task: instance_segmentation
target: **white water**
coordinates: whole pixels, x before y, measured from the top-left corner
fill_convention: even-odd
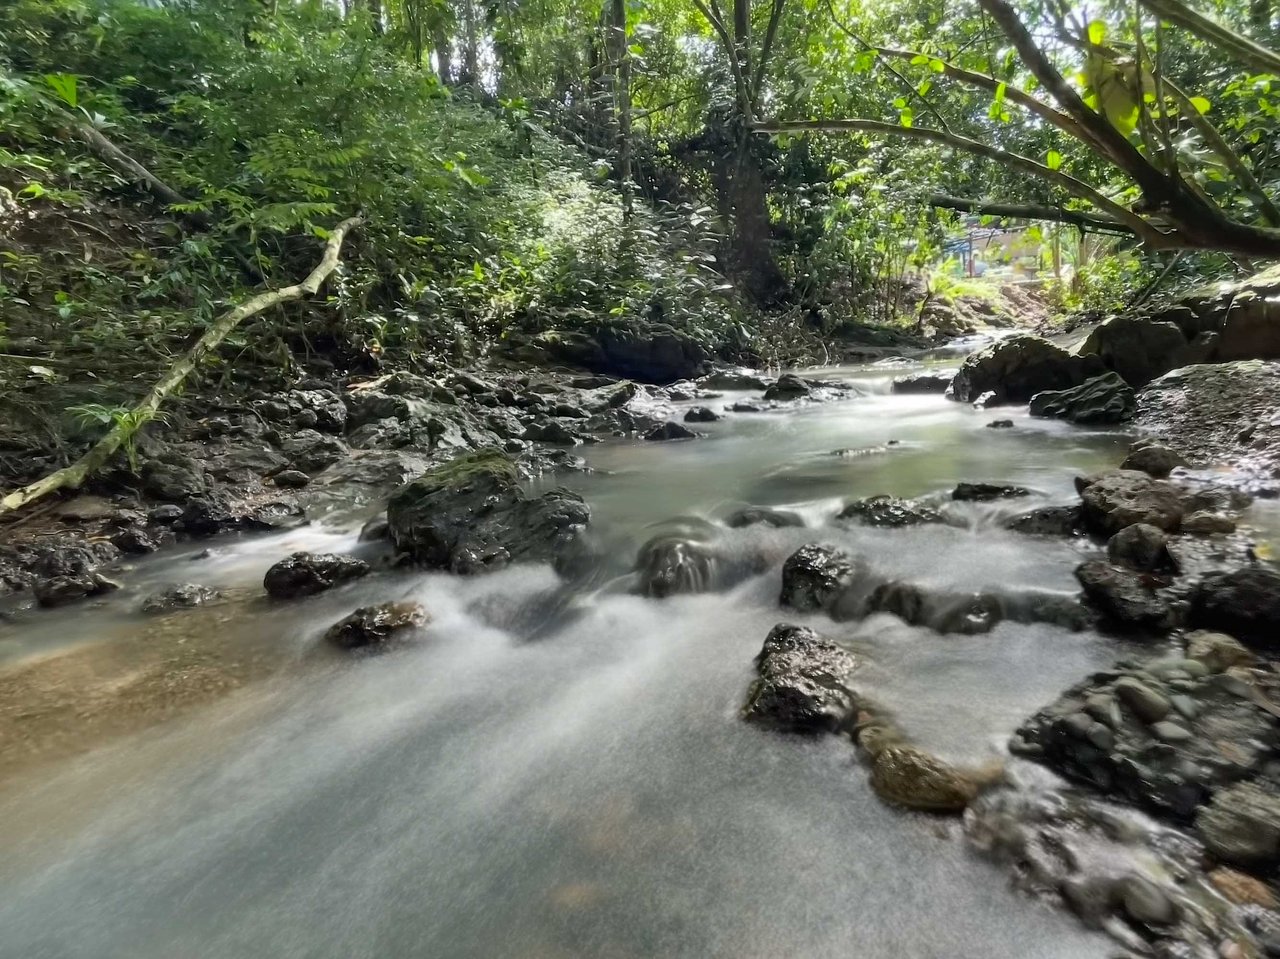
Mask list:
[[[968,851],[956,823],[887,809],[873,796],[848,740],[791,738],[749,728],[737,716],[762,639],[774,623],[798,618],[777,607],[778,565],[790,548],[812,539],[842,544],[882,570],[935,586],[1073,590],[1074,546],[1004,533],[991,524],[992,507],[968,507],[972,529],[733,531],[724,542],[770,546],[773,567],[729,592],[651,601],[608,588],[576,597],[567,612],[538,603],[556,583],[549,570],[524,567],[469,581],[435,574],[380,577],[282,609],[248,612],[297,654],[297,668],[183,720],[10,783],[0,798],[0,956],[27,959],[174,959],[178,957],[512,957],[858,957],[862,959],[1050,959],[1108,956],[1110,945],[1071,919],[1008,889],[1006,875]],[[889,397],[883,375],[863,374],[868,396],[795,412],[738,416],[700,427],[708,439],[678,444],[614,443],[583,451],[600,474],[573,479],[594,507],[595,524],[623,567],[657,524],[681,515],[717,519],[739,504],[787,505],[820,523],[843,497],[929,494],[969,479],[1022,483],[1044,494],[1015,508],[1071,500],[1071,476],[1117,463],[1124,438],[921,397]],[[919,742],[958,762],[991,759],[1020,720],[1117,652],[1101,636],[1006,623],[984,637],[941,636],[880,615],[860,624],[812,623],[866,660],[856,685],[893,710]],[[350,663],[312,655],[322,629],[356,604],[416,596],[433,612],[426,642]],[[244,542],[178,573],[164,558],[142,575],[225,584],[258,582],[266,566],[293,548],[349,545],[351,537],[314,529]],[[31,647],[96,638],[113,613],[49,613],[29,635],[0,640]],[[830,458],[832,448],[875,446],[900,440],[881,454]],[[1013,416],[1017,430],[987,430],[986,421]]]

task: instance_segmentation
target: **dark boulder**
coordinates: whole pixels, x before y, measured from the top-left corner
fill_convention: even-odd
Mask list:
[[[763,398],[767,400],[792,400],[809,396],[812,391],[810,384],[796,374],[782,374],[775,383],[765,390]]]
[[[1032,416],[1064,419],[1080,425],[1116,425],[1132,419],[1136,410],[1136,396],[1133,389],[1116,373],[1110,372],[1090,379],[1079,386],[1063,390],[1053,390],[1037,393],[1031,398],[1029,410]]]
[[[290,599],[312,595],[367,575],[370,571],[369,564],[353,557],[337,554],[314,554],[307,552],[297,552],[270,567],[264,577],[264,587],[269,595],[278,599]]]
[[[1252,646],[1271,649],[1280,648],[1280,572],[1259,565],[1208,575],[1201,582],[1192,597],[1190,621],[1193,626],[1227,633]]]
[[[636,560],[635,569],[639,577],[641,595],[662,598],[672,595],[705,592],[713,588],[720,563],[716,552],[707,544],[672,535],[660,535],[643,545]]]
[[[628,325],[610,325],[577,332],[554,331],[536,337],[535,345],[542,352],[600,374],[660,384],[695,378],[703,373],[709,358],[707,350],[698,341],[668,325],[634,322]]]
[[[325,634],[326,641],[340,648],[348,650],[369,647],[383,646],[393,640],[402,638],[407,632],[421,628],[430,618],[422,604],[409,601],[400,601],[359,608],[329,628]]]
[[[760,726],[785,732],[812,733],[834,732],[851,726],[857,710],[857,695],[846,685],[857,664],[852,655],[841,647],[824,639],[808,627],[779,624],[770,632],[756,661],[757,679],[750,689],[743,712],[745,719]]]
[[[33,592],[40,606],[50,608],[66,605],[90,597],[102,595],[120,589],[119,584],[96,572],[83,571],[67,575],[60,575],[38,580],[33,585]]]
[[[1150,572],[1170,569],[1173,565],[1168,546],[1168,538],[1162,530],[1148,524],[1138,523],[1125,528],[1112,536],[1108,543],[1108,557],[1112,563],[1137,571]]]
[[[181,609],[187,609],[199,607],[219,598],[221,594],[218,590],[197,584],[188,583],[176,585],[150,595],[143,600],[140,608],[143,613],[158,613]]]
[[[1078,506],[1048,506],[1035,509],[1013,517],[1005,522],[1005,528],[1018,532],[1033,535],[1062,536],[1073,536],[1082,534],[1084,530],[1083,510]]]
[[[321,471],[349,455],[349,451],[345,443],[333,436],[326,436],[313,429],[304,429],[283,439],[280,445],[283,452],[288,459],[291,468],[310,475]]]
[[[387,515],[391,541],[419,564],[466,574],[480,572],[516,561],[551,560],[587,526],[591,512],[578,494],[559,488],[537,496],[530,496],[521,489],[514,462],[494,449],[464,454],[430,470],[392,495]]]
[[[1156,478],[1167,478],[1174,469],[1187,465],[1186,460],[1179,454],[1168,447],[1152,443],[1146,443],[1132,448],[1120,468],[1124,470],[1134,470],[1144,472]]]
[[[706,407],[699,406],[689,409],[685,414],[684,421],[697,423],[714,422],[722,419],[721,415]]]
[[[1075,574],[1083,589],[1086,599],[1109,621],[1120,628],[1147,631],[1167,631],[1173,624],[1173,614],[1169,604],[1156,590],[1162,583],[1152,579],[1149,574],[1111,564],[1101,560],[1090,560],[1077,567]]]
[[[763,391],[771,385],[771,380],[754,372],[746,371],[725,370],[715,372],[703,378],[698,384],[704,388],[714,390],[745,391]]]
[[[940,372],[921,372],[897,378],[891,383],[891,392],[897,394],[944,394],[950,386],[955,375],[955,370]]]
[[[112,535],[111,543],[123,553],[138,555],[154,552],[159,549],[159,545],[153,537],[145,530],[137,526],[130,526]]]
[[[195,460],[176,451],[165,451],[158,458],[145,462],[142,467],[143,491],[152,497],[172,503],[182,503],[207,491],[208,483],[202,468]]]
[[[986,405],[1008,402],[1025,402],[1041,391],[1068,389],[1103,371],[1101,363],[1095,358],[1072,355],[1046,339],[1028,334],[1017,334],[998,341],[990,346],[967,357],[951,384],[951,397],[957,401],[972,403],[987,393],[993,394]]]
[[[648,441],[663,441],[696,438],[699,434],[674,421],[668,421],[646,432],[643,438]]]
[[[1177,530],[1185,512],[1184,493],[1177,487],[1165,481],[1155,479],[1142,472],[1127,470],[1119,470],[1083,482],[1081,497],[1085,525],[1096,533],[1110,535],[1136,523],[1144,523],[1166,531]]]
[[[833,548],[810,543],[800,548],[783,563],[780,604],[805,612],[829,609],[846,589],[857,581],[866,571],[860,562]]]
[[[952,501],[979,502],[985,502],[1009,498],[1017,498],[1031,495],[1031,490],[1021,486],[980,482],[962,482],[953,489],[951,496]]]
[[[907,500],[881,495],[851,502],[845,505],[837,515],[836,519],[856,522],[867,526],[883,528],[894,528],[931,523],[942,523],[944,519],[938,511]]]
[[[1094,329],[1080,348],[1081,354],[1094,355],[1132,387],[1139,388],[1168,371],[1206,357],[1197,356],[1181,329],[1173,323],[1139,317],[1117,316],[1109,319]]]

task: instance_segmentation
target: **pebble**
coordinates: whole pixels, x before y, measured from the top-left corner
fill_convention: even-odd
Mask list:
[[[1153,926],[1161,926],[1170,924],[1175,920],[1177,913],[1176,905],[1159,886],[1144,877],[1132,875],[1120,881],[1119,890],[1126,913],[1136,921]]]
[[[1280,905],[1271,889],[1260,880],[1242,872],[1226,867],[1218,867],[1208,873],[1208,879],[1223,897],[1235,905],[1255,905],[1270,909],[1277,909]]]
[[[1171,708],[1169,700],[1151,687],[1135,679],[1127,677],[1116,682],[1114,689],[1116,695],[1137,717],[1147,723],[1159,722],[1167,716]]]
[[[1184,727],[1169,721],[1155,722],[1151,727],[1151,732],[1160,739],[1170,743],[1183,742],[1193,739],[1193,734]]]
[[[1183,717],[1189,720],[1194,720],[1200,712],[1199,706],[1192,697],[1185,695],[1175,695],[1169,698],[1173,709]]]

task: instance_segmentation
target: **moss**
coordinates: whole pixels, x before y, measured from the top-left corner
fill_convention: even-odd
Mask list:
[[[519,475],[513,460],[498,449],[488,448],[462,454],[429,470],[411,484],[420,492],[434,492],[439,490],[460,488],[487,476],[504,485],[513,485],[519,482]]]

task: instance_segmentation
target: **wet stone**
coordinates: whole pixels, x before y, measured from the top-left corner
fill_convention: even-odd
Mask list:
[[[857,522],[863,525],[881,528],[896,528],[944,521],[942,515],[934,509],[891,496],[881,495],[851,502],[845,505],[837,515],[837,519]]]
[[[272,566],[264,576],[264,587],[269,595],[278,599],[298,598],[315,594],[364,576],[370,572],[370,566],[362,560],[338,554],[315,554],[307,552],[297,552]]]
[[[216,589],[192,583],[174,585],[145,597],[140,607],[143,613],[155,613],[181,609],[187,609],[199,607],[219,598],[222,594]]]
[[[340,648],[348,650],[383,645],[423,626],[430,618],[423,606],[417,602],[399,601],[358,608],[352,613],[329,628],[325,634],[326,641]]]
[[[825,639],[808,627],[779,623],[770,633],[756,659],[757,679],[749,691],[743,713],[745,719],[758,725],[781,731],[800,733],[833,732],[851,725],[857,709],[857,696],[846,684],[856,665],[854,658],[844,649]]]
[[[833,548],[809,543],[791,555],[783,564],[780,603],[803,612],[829,609],[843,592],[865,572],[860,562]]]

